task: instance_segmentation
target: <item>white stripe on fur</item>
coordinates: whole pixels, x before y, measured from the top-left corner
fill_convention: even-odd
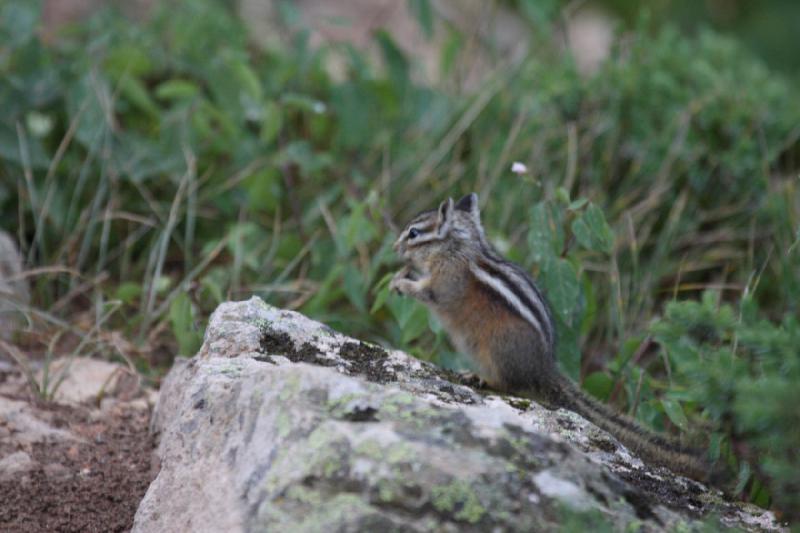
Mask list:
[[[531,310],[521,302],[519,298],[502,283],[502,282],[474,264],[470,264],[470,270],[477,279],[501,297],[524,319],[529,323],[544,337],[546,337],[540,324]]]

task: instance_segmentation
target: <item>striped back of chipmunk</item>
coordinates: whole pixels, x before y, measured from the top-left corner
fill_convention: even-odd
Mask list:
[[[500,257],[489,248],[482,245],[482,253],[477,261],[470,263],[470,270],[475,279],[507,304],[508,308],[530,325],[539,335],[547,346],[554,352],[556,341],[555,327],[549,306],[541,292],[528,274],[518,266]]]

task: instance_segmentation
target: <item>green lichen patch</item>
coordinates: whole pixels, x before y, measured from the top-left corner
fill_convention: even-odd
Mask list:
[[[361,394],[351,393],[327,402],[326,405],[330,413],[335,419],[353,422],[373,422],[378,420],[378,408],[371,404],[368,396]]]
[[[431,491],[432,503],[435,509],[440,512],[451,516],[458,521],[463,521],[472,524],[477,524],[487,512],[480,502],[477,495],[469,483],[463,480],[456,480],[451,483],[433,487]]]
[[[230,378],[236,378],[242,375],[242,368],[241,364],[234,359],[228,359],[224,364],[220,366],[216,369],[218,373]]]
[[[258,317],[253,320],[253,324],[257,327],[262,331],[266,330],[271,328],[271,321],[267,319],[262,317]]]
[[[531,404],[531,400],[522,398],[512,397],[506,397],[505,399],[508,404],[513,407],[521,411],[526,411],[530,408]]]

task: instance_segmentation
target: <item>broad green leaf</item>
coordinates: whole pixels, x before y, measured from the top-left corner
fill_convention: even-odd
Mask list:
[[[742,461],[739,466],[739,470],[737,478],[737,484],[733,492],[735,494],[741,493],[744,489],[750,479],[751,475],[751,468],[748,462]]]
[[[393,83],[400,87],[405,87],[409,81],[409,63],[403,52],[397,45],[387,31],[383,30],[379,30],[374,34],[382,53],[383,59],[389,75]]]
[[[558,187],[555,192],[555,198],[561,203],[568,206],[571,202],[569,192],[563,187]]]
[[[164,82],[158,85],[155,91],[156,96],[160,99],[165,100],[189,100],[199,94],[200,88],[194,82],[178,79],[172,79]]]
[[[682,407],[679,401],[665,398],[660,400],[665,412],[669,418],[673,423],[684,431],[688,430],[688,421],[685,415]]]
[[[159,115],[159,108],[153,100],[142,82],[137,78],[125,75],[121,78],[118,83],[121,93],[134,105],[140,110],[157,119]]]
[[[543,263],[540,279],[554,313],[569,327],[575,327],[575,313],[579,308],[580,286],[576,271],[572,264],[563,258],[552,258]]]
[[[575,381],[579,379],[580,375],[581,355],[576,328],[569,326],[556,315],[554,319],[556,323],[558,333],[557,354],[557,358],[562,371]]]
[[[105,103],[112,102],[111,91],[105,78],[87,73],[69,88],[67,96],[70,120],[78,120],[75,136],[86,148],[95,148],[99,143],[104,132],[110,129],[108,122],[109,115],[104,108]]]
[[[585,212],[572,223],[572,231],[578,242],[585,248],[591,251],[601,252],[609,254],[613,251],[614,241],[613,232],[607,223],[601,210],[595,204],[590,204]]]
[[[191,356],[198,350],[202,342],[202,335],[194,328],[194,311],[191,301],[186,293],[180,293],[173,301],[170,306],[169,313],[169,318],[172,328],[173,333],[179,345],[179,351],[181,355]]]
[[[291,162],[299,166],[304,175],[315,174],[325,169],[331,165],[332,159],[329,153],[323,152],[316,152],[308,141],[301,140],[289,143],[284,149],[278,157],[277,163]]]
[[[137,78],[148,75],[151,71],[153,67],[152,62],[145,51],[139,47],[132,44],[124,44],[117,46],[110,50],[108,56],[105,61],[106,70],[113,79],[120,79],[124,77],[130,77]]]
[[[589,392],[595,397],[604,401],[608,399],[614,384],[613,380],[607,373],[597,371],[590,374],[583,380],[583,388]]]
[[[217,275],[216,277],[213,272],[208,275],[204,276],[201,281],[201,285],[211,296],[215,303],[220,303],[224,300],[223,289]]]
[[[243,181],[242,185],[247,193],[247,203],[253,210],[270,213],[273,213],[281,201],[282,195],[281,177],[278,169],[274,167],[270,166],[250,176]]]
[[[362,202],[353,206],[349,216],[345,218],[339,226],[343,232],[344,242],[343,240],[344,250],[340,250],[340,252],[348,253],[360,244],[366,244],[370,242],[378,236],[378,231],[373,222],[369,217],[366,203]]]
[[[129,281],[120,284],[115,292],[115,298],[120,300],[124,303],[128,304],[134,302],[141,294],[142,290],[141,283]]]
[[[364,278],[363,274],[352,264],[347,264],[344,269],[343,282],[344,291],[351,303],[362,313],[366,312],[366,289],[363,282]]]
[[[567,208],[568,210],[573,211],[577,211],[584,207],[588,202],[588,199],[584,198],[580,198],[578,199],[573,201],[568,204]]]
[[[382,126],[376,111],[380,108],[376,100],[376,96],[370,85],[363,83],[347,82],[333,89],[331,106],[334,110],[340,126],[337,130],[336,135],[340,143],[349,148],[355,148],[374,142],[376,130]],[[382,114],[387,113],[387,109],[384,105]]]
[[[251,67],[246,63],[242,61],[237,61],[231,64],[231,68],[235,78],[239,85],[241,90],[243,91],[254,100],[260,101],[263,95],[260,81],[258,77]]]
[[[428,321],[427,312],[424,306],[420,304],[410,297],[391,294],[388,299],[387,304],[398,323],[401,331],[401,343],[406,344],[421,336],[428,328]]]
[[[386,302],[390,294],[388,285],[394,274],[393,272],[389,272],[375,285],[376,297],[374,302],[370,310],[370,314],[374,314],[382,308]]]
[[[263,117],[261,125],[260,138],[265,144],[269,144],[274,141],[281,129],[283,122],[283,116],[281,107],[273,101],[268,101],[264,103],[263,112]]]
[[[156,294],[162,294],[169,289],[172,285],[172,280],[169,276],[163,275],[156,280],[155,279]]]
[[[429,318],[428,321],[428,326],[431,331],[438,336],[443,333],[444,333],[444,329],[441,323],[434,313],[428,313]]]
[[[425,307],[419,304],[415,304],[411,314],[402,330],[401,342],[406,344],[416,339],[428,330],[428,313]]]
[[[460,54],[464,47],[464,39],[461,33],[453,30],[448,32],[448,36],[441,48],[440,57],[439,61],[441,70],[444,75],[450,74],[455,66]]]
[[[721,447],[722,443],[725,438],[724,434],[719,432],[713,432],[710,438],[708,454],[709,459],[711,462],[715,462],[720,459],[721,451]]]
[[[531,209],[528,236],[528,241],[534,262],[541,263],[558,255],[563,247],[564,239],[563,230],[561,226],[561,218],[551,205],[546,202],[540,202]]]

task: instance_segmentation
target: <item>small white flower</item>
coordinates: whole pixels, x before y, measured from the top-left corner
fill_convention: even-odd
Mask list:
[[[30,111],[26,117],[26,122],[29,130],[33,136],[41,138],[46,136],[52,130],[53,124],[52,118],[48,115],[34,111]]]
[[[526,173],[528,169],[527,169],[526,165],[520,162],[514,162],[511,167],[511,172],[512,172],[519,175]]]

